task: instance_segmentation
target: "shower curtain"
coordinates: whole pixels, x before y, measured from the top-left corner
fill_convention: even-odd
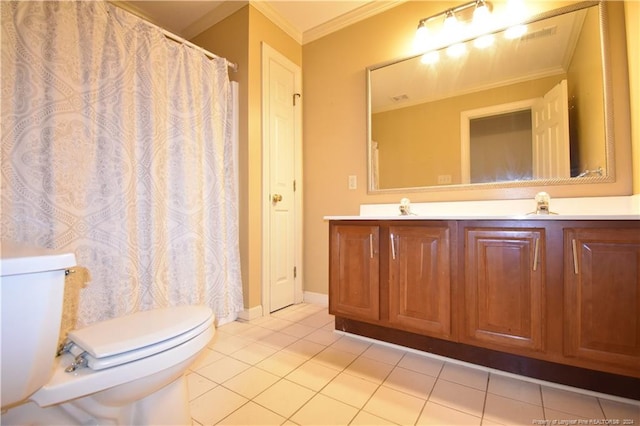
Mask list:
[[[226,59],[211,59],[194,49],[167,39],[160,29],[104,1],[2,2],[1,203],[1,238],[75,253],[80,269],[87,271],[87,282],[78,291],[77,326],[151,308],[190,304],[210,305],[218,318],[232,318],[243,308],[239,258],[237,188],[233,140],[233,100]]]

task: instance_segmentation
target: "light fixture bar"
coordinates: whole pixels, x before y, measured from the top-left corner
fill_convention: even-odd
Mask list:
[[[482,5],[486,5],[487,7],[491,7],[491,3],[489,1],[481,0],[474,0],[467,3],[465,3],[454,8],[451,8],[446,10],[422,19],[419,21],[418,28],[422,27],[428,22],[444,15],[456,14],[464,10],[468,9],[472,7],[478,7]]]

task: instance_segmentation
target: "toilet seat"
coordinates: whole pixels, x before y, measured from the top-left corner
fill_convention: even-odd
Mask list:
[[[93,370],[100,370],[113,367],[134,361],[165,351],[185,342],[200,334],[210,326],[212,314],[211,310],[204,306],[179,306],[139,312],[129,315],[97,323],[81,329],[70,332],[68,336],[69,345],[68,350],[75,356],[82,356],[87,362],[87,366]]]

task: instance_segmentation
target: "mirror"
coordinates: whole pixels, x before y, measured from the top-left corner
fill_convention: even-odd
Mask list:
[[[446,48],[438,49],[439,61],[429,64],[420,55],[368,68],[368,136],[369,192],[451,189],[466,189],[489,186],[512,187],[542,184],[588,183],[613,181],[613,151],[612,130],[606,113],[611,103],[604,49],[606,42],[606,22],[602,2],[587,2],[539,15],[526,23],[527,32],[509,40],[503,31],[494,32],[494,45],[483,49],[475,48],[472,40],[465,42],[466,52],[457,58],[447,56]]]

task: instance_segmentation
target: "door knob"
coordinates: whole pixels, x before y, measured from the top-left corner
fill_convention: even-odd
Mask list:
[[[274,204],[282,201],[283,198],[281,194],[273,194],[272,197],[272,201]]]

